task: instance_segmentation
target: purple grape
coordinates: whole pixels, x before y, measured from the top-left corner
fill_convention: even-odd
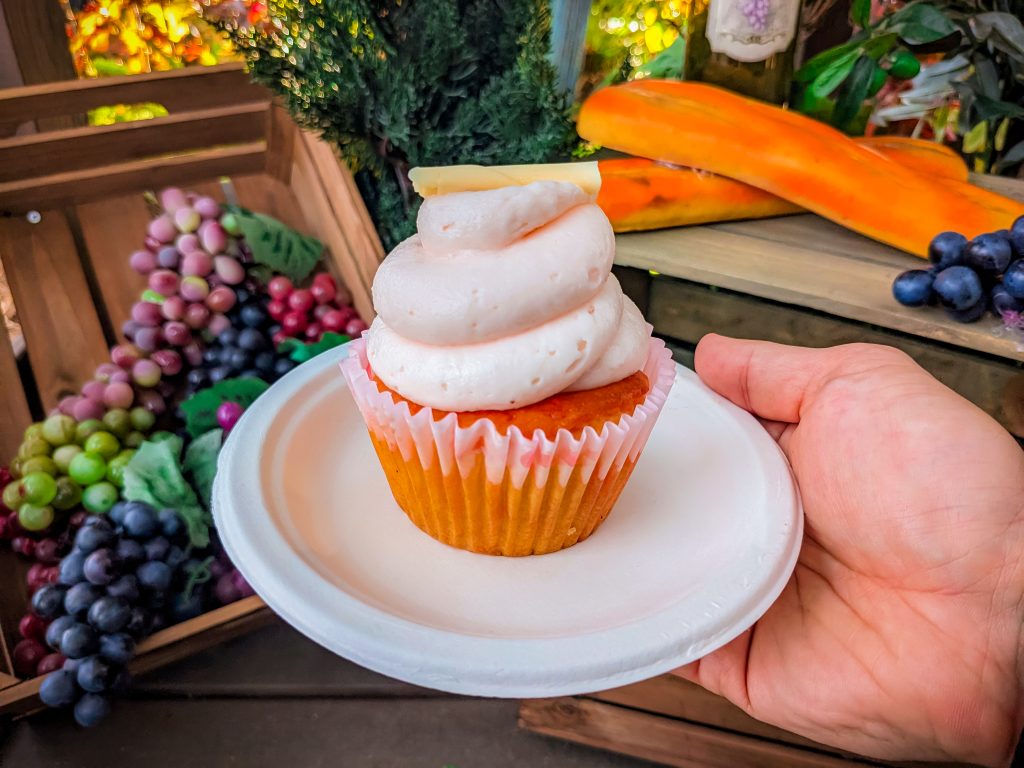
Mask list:
[[[180,208],[186,207],[188,203],[187,197],[184,191],[176,187],[167,187],[159,193],[159,201],[161,206],[167,213],[172,214]]]
[[[207,196],[203,196],[198,198],[194,201],[192,206],[200,215],[204,219],[218,219],[221,214],[220,204],[214,199]]]
[[[88,582],[97,585],[106,585],[114,580],[117,571],[113,554],[109,548],[101,548],[91,553],[86,559],[83,566],[83,573]]]
[[[185,315],[185,323],[192,329],[199,330],[207,326],[211,317],[210,309],[204,304],[196,302],[189,305]]]
[[[133,341],[137,330],[142,326],[133,320],[129,319],[122,324],[122,333],[128,341]]]
[[[237,423],[244,411],[243,407],[237,403],[229,401],[225,401],[217,408],[216,415],[217,421],[221,428],[226,431],[230,431]]]
[[[177,292],[180,279],[179,275],[175,272],[169,269],[159,269],[150,273],[148,279],[148,284],[151,290],[168,297],[173,295]],[[161,310],[161,318],[163,314]]]
[[[182,348],[182,353],[189,366],[194,367],[201,365],[203,352],[202,348],[197,342],[193,342],[186,345]]]
[[[126,626],[130,618],[131,606],[126,599],[107,595],[99,598],[90,607],[88,613],[88,620],[91,625],[100,632],[108,634],[118,632]]]
[[[186,254],[202,250],[198,237],[195,233],[185,233],[178,236],[175,242],[177,250],[182,254]]]
[[[220,254],[227,245],[227,236],[220,224],[215,220],[209,220],[203,222],[200,226],[198,232],[199,238],[203,248],[206,252],[212,255]]]
[[[150,302],[141,301],[136,303],[132,306],[131,313],[132,319],[141,326],[150,327],[158,326],[163,320],[160,305]]]
[[[174,222],[169,215],[164,214],[152,220],[149,224],[147,230],[148,235],[160,243],[171,243],[177,235],[177,230]]]
[[[156,268],[158,264],[157,260],[153,253],[147,250],[137,250],[130,255],[129,260],[130,267],[137,272],[144,275],[148,274]]]
[[[156,262],[160,268],[168,270],[177,270],[182,256],[175,246],[165,246],[160,248],[156,255]]]
[[[163,335],[169,344],[180,347],[188,344],[192,339],[191,329],[183,322],[177,321],[167,321],[163,327]]]
[[[113,597],[120,598],[129,602],[133,603],[137,601],[140,593],[136,577],[132,574],[126,574],[113,581],[107,588],[107,594]],[[129,541],[133,544],[139,543],[124,538],[121,542]]]
[[[216,256],[213,260],[215,272],[227,285],[236,285],[244,281],[245,277],[245,269],[238,260],[228,256]]]
[[[154,351],[150,359],[159,366],[163,375],[168,376],[173,376],[180,372],[183,366],[181,355],[176,351],[168,349]]]
[[[155,560],[144,563],[137,568],[136,575],[141,586],[149,591],[157,593],[165,593],[170,586],[173,574],[171,568],[164,562]]]
[[[226,605],[234,602],[240,599],[241,595],[235,584],[231,573],[227,573],[218,578],[213,591],[215,597],[221,605]]]
[[[86,398],[97,401],[102,402],[106,386],[103,382],[94,380],[85,383],[81,389],[81,394]]]
[[[252,596],[255,592],[240,572],[236,568],[230,575],[233,584],[241,598]]]

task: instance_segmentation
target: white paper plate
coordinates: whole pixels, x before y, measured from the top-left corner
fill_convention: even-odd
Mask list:
[[[590,539],[559,553],[523,558],[501,558],[468,553],[438,543],[417,529],[394,502],[362,421],[336,363],[348,352],[340,347],[304,364],[278,382],[245,413],[221,452],[214,494],[214,515],[225,547],[241,572],[274,611],[301,632],[335,653],[380,673],[423,686],[464,694],[521,698],[576,694],[619,686],[666,672],[720,647],[752,625],[780,594],[794,567],[802,536],[802,511],[788,465],[775,443],[752,417],[708,390],[693,373],[679,366],[672,393],[628,485],[607,520]]]

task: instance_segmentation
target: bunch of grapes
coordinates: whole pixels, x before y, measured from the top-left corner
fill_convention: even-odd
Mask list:
[[[44,585],[32,595],[31,609],[47,646],[65,659],[58,670],[50,671],[39,690],[43,703],[52,707],[74,707],[75,720],[85,727],[95,725],[108,713],[110,694],[127,686],[126,666],[134,656],[136,642],[163,623],[165,612],[171,604],[173,588],[189,558],[187,534],[183,521],[174,509],[158,510],[142,502],[120,502],[111,508],[108,516],[91,516],[76,532],[71,552],[60,561],[57,583]]]
[[[279,276],[269,280],[267,289],[270,299],[266,306],[270,317],[280,325],[280,330],[274,333],[275,345],[288,337],[310,342],[318,341],[324,332],[334,332],[356,338],[368,327],[351,305],[351,298],[343,287],[339,287],[328,272],[320,272],[314,276],[309,288],[296,288],[287,277]]]
[[[893,282],[893,293],[896,300],[903,305],[915,307],[938,302],[952,319],[964,323],[978,321],[989,309],[1009,325],[1020,326],[1024,313],[1024,215],[1015,221],[1010,229],[980,235],[969,241],[962,234],[947,232],[936,235],[929,247],[929,258],[933,265],[929,270],[911,270],[901,273]]]

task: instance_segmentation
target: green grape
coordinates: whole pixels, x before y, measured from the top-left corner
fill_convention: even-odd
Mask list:
[[[51,476],[56,476],[59,470],[55,462],[51,457],[45,456],[38,456],[23,461],[22,468],[23,475],[27,475],[36,472],[43,472]]]
[[[121,408],[113,408],[105,414],[102,420],[108,431],[122,441],[132,429],[131,419],[128,410]]]
[[[46,439],[43,430],[43,423],[33,423],[26,428],[23,434],[23,441],[27,441],[40,438]]]
[[[71,461],[75,456],[82,452],[82,448],[75,444],[66,444],[55,449],[52,457],[59,471],[64,474],[68,474],[68,469]]]
[[[2,501],[5,507],[11,510],[17,510],[24,501],[20,484],[20,480],[15,480],[4,487],[2,495]]]
[[[18,521],[23,528],[29,531],[41,531],[47,528],[52,524],[54,517],[54,511],[52,507],[47,505],[38,506],[26,503],[21,506],[18,510]]]
[[[145,435],[139,431],[131,431],[126,437],[122,444],[127,448],[131,448],[134,449],[140,447],[145,440]]]
[[[40,436],[34,436],[24,440],[21,444],[18,451],[18,458],[27,459],[39,456],[48,456],[51,452],[52,448],[48,442]]]
[[[123,488],[123,474],[125,468],[135,453],[134,449],[128,449],[122,451],[108,463],[106,478],[118,488]]]
[[[75,442],[77,425],[72,417],[62,414],[53,414],[42,423],[42,437],[53,446],[62,446]]]
[[[70,477],[61,477],[56,480],[57,492],[51,504],[56,510],[65,511],[72,509],[80,504],[82,497],[82,491],[79,485],[73,481]]]
[[[86,510],[94,514],[104,514],[117,502],[119,495],[117,488],[111,482],[98,482],[84,489],[82,496],[82,504]]]
[[[99,454],[106,460],[113,458],[120,450],[120,444],[116,437],[109,432],[103,431],[98,431],[89,436],[86,440],[83,446],[85,451]]]
[[[8,467],[11,474],[15,478],[19,478],[23,475],[22,468],[24,460],[20,457],[15,457],[10,463]]]
[[[95,419],[89,419],[78,424],[76,429],[75,442],[83,445],[87,438],[96,432],[105,429],[102,421]]]
[[[20,482],[23,501],[28,504],[41,507],[50,504],[57,492],[56,482],[52,476],[43,472],[32,472],[24,475]]]
[[[144,407],[138,406],[131,409],[130,413],[130,417],[132,429],[142,432],[146,432],[153,428],[156,420],[156,416]]]
[[[69,464],[68,474],[75,482],[82,486],[89,486],[102,480],[106,472],[106,463],[103,457],[97,453],[83,452],[74,457]]]

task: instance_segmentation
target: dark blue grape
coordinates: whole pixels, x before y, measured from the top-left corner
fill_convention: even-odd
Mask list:
[[[110,596],[104,596],[95,601],[88,611],[88,622],[99,631],[105,633],[113,633],[121,631],[127,624],[130,618],[131,606],[127,601],[121,598]]]
[[[129,507],[130,502],[118,501],[111,508],[106,515],[114,524],[119,526],[123,524],[124,516],[126,511]],[[97,517],[96,519],[101,519]]]
[[[1012,263],[1007,269],[1002,278],[1002,284],[1009,295],[1017,299],[1024,299],[1024,259],[1020,259]]]
[[[252,355],[249,351],[237,347],[230,350],[225,363],[236,371],[244,370],[251,367],[253,359]]]
[[[71,706],[78,698],[80,691],[76,683],[75,675],[63,668],[50,673],[42,682],[39,691],[40,700],[48,707],[59,708]]]
[[[221,351],[219,347],[212,346],[203,351],[203,363],[207,366],[214,366],[220,364],[221,360]]]
[[[32,595],[31,606],[33,612],[44,619],[51,619],[56,617],[63,611],[65,588],[59,585],[49,584],[41,587]]]
[[[164,561],[172,571],[176,570],[187,560],[187,554],[179,545],[172,545],[169,549]]]
[[[165,508],[159,511],[158,516],[158,520],[163,536],[172,541],[180,537],[185,531],[184,523],[181,517],[175,509]]]
[[[146,552],[146,556],[148,560],[164,560],[170,547],[170,543],[164,536],[157,536],[144,543],[144,547]]]
[[[242,323],[248,329],[257,329],[263,326],[266,322],[268,316],[263,307],[258,304],[244,304],[241,308],[239,315]],[[240,340],[244,330],[239,333]]]
[[[231,368],[225,365],[221,365],[216,367],[212,368],[207,371],[208,377],[209,384],[215,384],[230,377],[232,373]]]
[[[274,374],[279,377],[283,376],[292,370],[296,365],[296,363],[290,359],[282,357],[275,362],[274,369]]]
[[[60,639],[60,652],[69,659],[79,659],[95,653],[98,647],[98,635],[93,628],[83,623],[74,623],[63,632]]]
[[[86,554],[91,553],[100,548],[109,546],[115,540],[115,534],[108,528],[97,526],[84,526],[78,530],[73,544],[77,550]]]
[[[934,263],[939,270],[958,265],[963,263],[964,252],[968,242],[964,235],[954,232],[943,232],[936,236],[929,245],[928,254],[930,261]]]
[[[1015,258],[1024,258],[1024,215],[1015,220],[1010,229],[1010,238],[1011,248]]]
[[[981,273],[996,275],[1003,273],[1010,262],[1012,254],[1008,240],[994,233],[980,235],[969,242],[965,250],[964,259],[964,264]]]
[[[144,540],[150,538],[158,532],[158,523],[155,510],[148,505],[131,508],[126,514],[123,526],[125,534],[131,538]]]
[[[983,291],[981,280],[975,271],[965,266],[954,266],[941,271],[936,275],[933,285],[933,289],[941,304],[947,309],[964,310],[975,306],[982,297]]]
[[[269,338],[271,338],[282,330],[282,326],[279,324],[273,324],[266,329],[266,333]]]
[[[80,552],[73,551],[60,561],[58,579],[59,583],[70,586],[84,580],[83,568],[86,555]]]
[[[194,368],[188,372],[186,379],[188,387],[193,390],[197,390],[206,387],[210,382],[208,374],[206,370],[199,368]]]
[[[95,655],[82,659],[76,671],[76,679],[78,684],[83,690],[93,693],[99,693],[107,690],[115,675],[116,671],[109,662]]]
[[[146,553],[143,544],[133,539],[121,539],[117,544],[114,552],[115,558],[127,568],[133,568],[140,563],[146,561]]]
[[[261,378],[262,375],[261,372],[253,368],[249,368],[241,371],[237,376],[239,378]]]
[[[48,646],[55,651],[59,651],[61,638],[65,630],[74,625],[76,621],[74,617],[65,615],[55,618],[48,626],[45,633],[45,640]]]
[[[243,349],[252,352],[257,352],[265,348],[267,344],[267,340],[262,333],[254,328],[244,328],[239,335],[238,346]]]
[[[95,693],[85,693],[74,706],[74,720],[83,727],[93,727],[97,725],[109,714],[110,708],[109,700],[105,696]]]
[[[92,528],[97,528],[112,532],[114,528],[110,521],[103,515],[92,515],[87,517],[83,524],[83,527]]]
[[[156,593],[163,593],[169,588],[172,577],[172,570],[166,563],[159,561],[150,561],[140,565],[136,572],[136,575],[141,586]]]
[[[237,344],[238,334],[238,330],[233,327],[227,327],[217,338],[217,343],[223,348],[228,348],[233,347]]]
[[[956,322],[965,323],[975,322],[985,315],[988,304],[984,297],[975,305],[963,310],[946,310],[947,315]]]
[[[99,646],[99,653],[102,658],[113,664],[120,665],[125,665],[133,659],[135,651],[135,641],[129,634],[122,632],[113,634],[108,634],[101,636]]]
[[[254,297],[252,291],[247,288],[241,287],[236,287],[235,290],[237,306],[244,305],[250,302]]]
[[[127,624],[123,630],[133,637],[138,638],[143,636],[149,634],[151,623],[151,616],[145,609],[140,606],[133,607]]]
[[[64,597],[63,607],[67,614],[78,619],[83,619],[92,605],[103,593],[99,587],[87,582],[81,582],[68,589]]]
[[[200,590],[195,589],[189,597],[183,593],[179,593],[173,598],[170,608],[170,616],[173,622],[182,622],[200,615],[203,611],[203,602]]]
[[[894,298],[901,304],[912,307],[922,306],[928,303],[932,295],[932,285],[934,281],[934,274],[928,270],[908,270],[897,276],[892,287]]]
[[[130,603],[134,603],[139,598],[139,587],[136,577],[132,574],[124,574],[109,585],[106,590],[108,595],[126,600]]]
[[[1020,313],[1024,311],[1024,302],[1012,296],[1002,284],[998,284],[992,288],[990,295],[991,305],[995,313],[1001,316],[1008,312]]]
[[[117,569],[113,553],[109,548],[101,548],[89,554],[84,563],[83,572],[87,580],[93,584],[100,585],[108,585],[117,575]]]
[[[276,360],[275,354],[271,350],[258,353],[254,359],[254,365],[257,371],[263,374],[272,373],[274,369],[274,364]]]

